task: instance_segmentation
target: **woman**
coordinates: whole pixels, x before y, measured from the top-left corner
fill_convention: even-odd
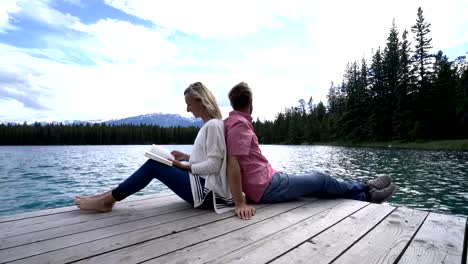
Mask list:
[[[148,185],[154,177],[158,179],[180,197],[197,208],[203,203],[203,207],[214,208],[216,212],[220,213],[231,209],[233,205],[232,197],[229,190],[226,177],[226,150],[222,117],[214,96],[202,83],[197,82],[190,85],[184,92],[188,112],[192,112],[195,117],[200,117],[204,123],[196,137],[191,155],[176,151],[170,152],[174,155],[173,166],[168,166],[150,159],[145,162],[139,169],[117,187],[111,191],[93,196],[77,196],[74,203],[82,210],[101,212],[107,212],[111,211],[115,203],[139,191]]]

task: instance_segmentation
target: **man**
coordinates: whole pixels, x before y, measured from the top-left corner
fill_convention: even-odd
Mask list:
[[[249,219],[255,215],[255,208],[249,205],[247,201],[255,203],[275,203],[287,201],[306,195],[330,198],[343,198],[380,203],[386,201],[395,193],[397,188],[390,176],[381,176],[374,180],[363,183],[352,181],[339,181],[322,172],[317,171],[303,175],[288,175],[287,173],[275,171],[261,152],[256,134],[253,129],[251,115],[253,110],[251,89],[246,83],[242,82],[232,88],[229,94],[230,103],[234,110],[224,122],[227,152],[227,177],[236,207],[235,212],[240,219]]]

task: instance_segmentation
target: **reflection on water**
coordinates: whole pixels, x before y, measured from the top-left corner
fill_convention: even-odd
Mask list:
[[[391,175],[399,187],[399,190],[389,203],[396,205],[402,205],[413,208],[449,213],[468,216],[468,152],[448,151],[430,151],[399,149],[357,148],[334,147],[328,146],[262,146],[262,150],[268,157],[273,166],[279,170],[296,173],[301,173],[316,169],[322,170],[334,176],[347,179],[366,181],[379,175],[386,174]]]
[[[391,204],[414,208],[468,216],[468,152],[403,150],[399,149],[353,148],[322,146],[288,146],[264,145],[260,148],[276,170],[294,173],[305,173],[312,170],[318,169],[340,178],[366,181],[382,174],[390,174],[400,188],[396,195],[390,200]],[[75,194],[92,194],[105,191],[115,186],[137,169],[145,160],[143,154],[149,146],[31,146],[11,147],[0,147],[0,215],[10,214],[71,205]],[[160,192],[168,189],[157,181],[153,181],[140,195]],[[167,148],[190,152],[192,146],[176,145]]]

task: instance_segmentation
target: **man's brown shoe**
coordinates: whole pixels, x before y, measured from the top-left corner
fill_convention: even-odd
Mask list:
[[[397,187],[395,184],[391,183],[389,186],[380,190],[374,189],[369,191],[370,198],[370,202],[373,203],[379,203],[379,204],[384,202],[391,198],[395,193],[397,191]]]
[[[369,187],[369,191],[373,191],[374,189],[381,190],[387,187],[393,182],[393,178],[392,177],[388,175],[383,175],[385,176],[380,176],[373,180],[369,180],[367,183],[367,184]]]

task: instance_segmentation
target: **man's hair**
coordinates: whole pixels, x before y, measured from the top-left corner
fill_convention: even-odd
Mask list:
[[[248,105],[249,107],[251,100],[252,102],[252,92],[250,88],[247,83],[243,82],[241,82],[233,87],[230,91],[228,95],[230,102],[230,103],[234,110],[238,110],[245,109]]]

